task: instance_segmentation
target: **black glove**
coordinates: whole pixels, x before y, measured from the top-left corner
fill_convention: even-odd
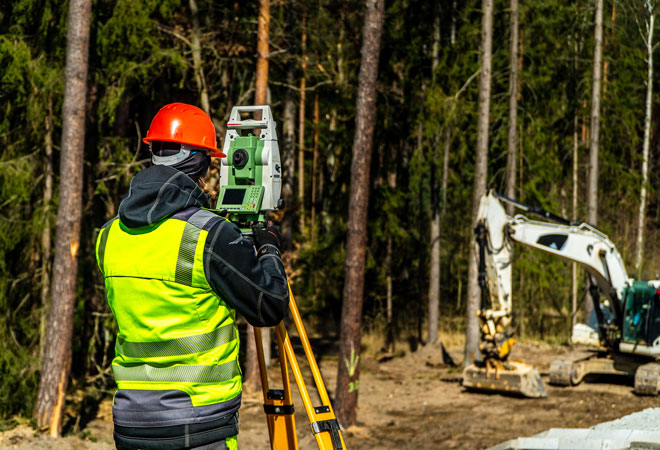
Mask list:
[[[279,227],[270,222],[265,223],[260,223],[253,226],[253,238],[255,246],[257,250],[257,256],[260,257],[267,254],[274,254],[280,257],[281,255],[281,247],[282,237],[280,233]]]

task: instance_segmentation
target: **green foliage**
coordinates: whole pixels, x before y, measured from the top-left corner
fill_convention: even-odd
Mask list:
[[[159,23],[171,20],[175,10],[179,7],[181,1],[173,0],[168,2],[154,1],[132,1],[125,0],[117,2],[99,3],[97,13],[99,24],[96,34],[96,52],[92,56],[93,60],[97,58],[100,70],[95,73],[98,85],[103,86],[104,92],[98,107],[100,123],[107,122],[109,126],[114,125],[115,115],[127,88],[136,85],[150,92],[149,85],[166,71],[168,77],[180,78],[185,71],[186,61],[182,54],[170,47],[172,42],[162,41],[162,31],[159,31]]]
[[[42,232],[49,232],[54,219],[52,204],[44,205],[43,192],[45,158],[43,149],[46,117],[50,118],[53,128],[57,128],[60,121],[52,112],[61,102],[61,67],[57,62],[63,51],[55,50],[49,53],[50,44],[58,40],[57,33],[53,32],[54,19],[51,11],[59,6],[51,2],[20,1],[13,3],[12,23],[8,26],[6,17],[0,18],[7,32],[0,35],[0,101],[0,202],[3,212],[0,216],[0,378],[4,379],[0,387],[0,423],[15,414],[30,415],[38,382],[40,329],[39,324],[43,309],[39,296],[41,284],[41,254],[39,249]],[[58,132],[54,130],[53,139],[56,143]],[[32,13],[39,9],[43,15]]]
[[[384,329],[386,292],[391,281],[397,337],[421,341],[428,289],[430,222],[437,195],[432,186],[441,180],[445,141],[449,139],[448,185],[441,224],[441,317],[449,319],[464,315],[474,176],[481,25],[481,1],[392,0],[387,6],[380,63],[367,233],[364,328]],[[148,164],[149,156],[141,141],[156,110],[173,100],[200,104],[190,45],[192,25],[188,3],[180,0],[96,1],[93,5],[89,63],[83,213],[77,306],[73,374],[77,386],[93,385],[97,390],[112,389],[108,366],[113,353],[114,328],[94,258],[94,241],[99,227],[114,215],[133,175]],[[54,239],[55,200],[44,205],[46,120],[52,122],[53,162],[57,174],[66,40],[66,2],[52,0],[16,0],[0,11],[0,218],[0,380],[0,422],[18,414],[30,416],[39,373],[40,322],[44,308],[40,298],[44,252],[40,243],[44,229]],[[297,228],[293,286],[306,319],[327,334],[338,329],[345,271],[345,240],[364,2],[321,0],[271,4],[269,89],[276,120],[282,123],[289,65],[293,64],[297,102],[301,69],[300,46],[303,13],[307,19],[307,91],[305,147],[306,239]],[[590,2],[543,1],[521,2],[518,199],[578,219],[585,215],[588,141],[583,141],[582,129],[588,131],[593,49],[593,9]],[[616,1],[617,15],[612,24],[611,3],[606,6],[604,57],[608,68],[603,90],[600,142],[599,227],[610,235],[628,263],[632,256],[639,191],[646,73],[643,8]],[[231,105],[252,103],[255,65],[257,2],[199,2],[202,64],[213,117],[220,132]],[[519,328],[527,335],[565,335],[563,324],[547,325],[553,317],[567,318],[571,267],[557,259],[516,247],[514,270],[514,307]],[[495,5],[488,186],[502,192],[506,183],[506,133],[508,117],[509,20],[508,1],[496,0]],[[655,259],[660,219],[657,191],[660,181],[657,154],[652,154],[646,272],[660,272],[660,260]],[[318,93],[320,111],[316,206],[311,204],[313,131],[312,104]],[[572,154],[574,130],[579,138],[578,211],[572,212]],[[436,14],[440,24],[440,44],[434,71],[432,49]],[[310,208],[316,207],[315,240],[311,240]],[[283,155],[298,149],[281,146]],[[654,99],[654,118],[660,112]]]

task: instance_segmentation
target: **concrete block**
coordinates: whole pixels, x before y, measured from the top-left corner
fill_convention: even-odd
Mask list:
[[[587,439],[588,435],[591,430],[587,429],[567,428],[552,428],[546,432],[545,437],[551,438],[566,439]]]
[[[559,444],[558,449],[565,450],[602,450],[603,443],[602,439],[579,439],[565,438],[563,439],[559,439]]]
[[[595,430],[591,429],[587,435],[587,439],[602,439],[624,441],[628,441],[633,431],[629,429],[623,429],[601,430]]]
[[[610,422],[604,423],[588,429],[566,428],[567,429],[554,428],[527,438],[522,437],[503,443],[491,448],[491,450],[619,450],[660,450],[660,408],[650,408]]]
[[[555,450],[559,449],[559,440],[555,438],[539,438],[532,437],[528,438],[518,438],[520,450]]]
[[[626,440],[603,439],[601,448],[604,450],[629,450],[629,442]]]
[[[634,430],[628,438],[630,442],[658,443],[660,443],[660,431],[652,431]],[[658,424],[659,430],[660,428],[660,424]]]

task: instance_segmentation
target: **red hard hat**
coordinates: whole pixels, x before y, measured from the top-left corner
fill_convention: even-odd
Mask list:
[[[210,156],[221,158],[227,156],[217,148],[215,128],[209,116],[201,109],[192,105],[181,103],[174,103],[163,106],[154,117],[146,136],[143,140],[147,145],[154,141],[174,142],[210,150]]]

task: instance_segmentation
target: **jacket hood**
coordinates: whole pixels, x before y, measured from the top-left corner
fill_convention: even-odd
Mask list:
[[[177,212],[192,206],[209,208],[209,201],[206,195],[193,180],[184,173],[171,167],[160,165],[155,165],[141,171],[132,179],[129,190],[119,206],[119,218],[124,225],[130,228],[134,228],[151,225]]]

